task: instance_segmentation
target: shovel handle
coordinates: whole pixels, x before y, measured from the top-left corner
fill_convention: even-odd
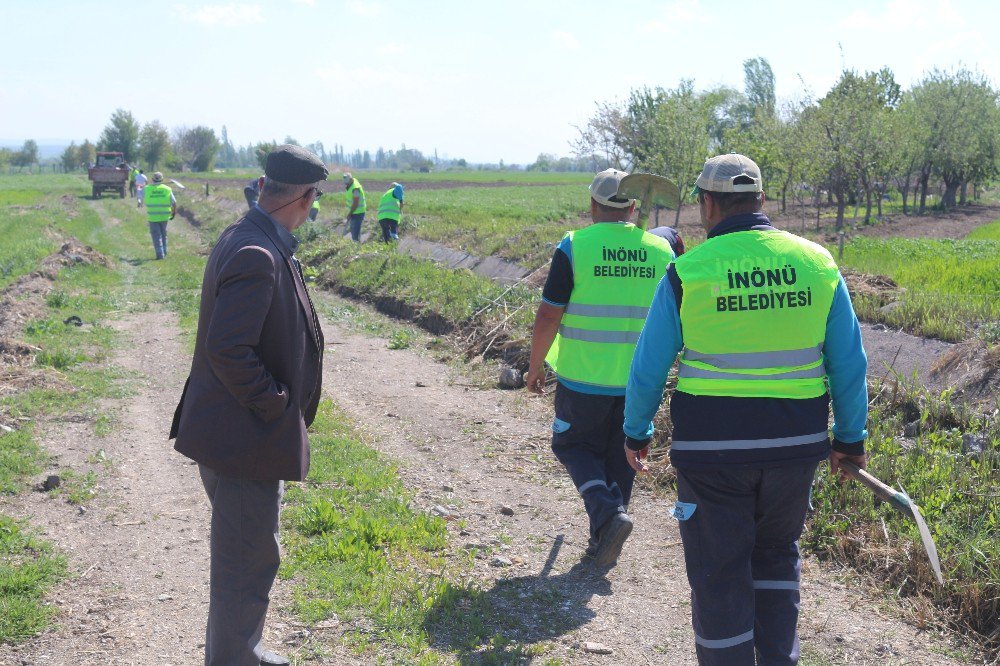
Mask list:
[[[841,460],[838,465],[858,481],[868,488],[878,497],[889,504],[899,512],[912,517],[912,510],[909,499],[902,493],[889,486],[852,462],[847,460]]]

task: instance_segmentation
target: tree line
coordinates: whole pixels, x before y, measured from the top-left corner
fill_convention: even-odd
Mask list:
[[[940,205],[947,208],[966,203],[970,194],[997,176],[1000,165],[1000,97],[985,75],[963,68],[948,72],[934,69],[908,90],[903,91],[889,68],[862,73],[846,69],[825,96],[777,103],[772,67],[764,57],[744,61],[744,91],[726,87],[696,92],[693,80],[684,80],[674,89],[644,87],[632,90],[626,100],[598,102],[596,112],[580,130],[573,149],[581,159],[603,160],[617,168],[661,173],[689,190],[707,156],[730,151],[747,154],[759,164],[768,196],[779,199],[783,213],[789,199],[818,207],[825,199],[837,207],[837,230],[843,228],[846,206],[864,204],[864,223],[882,215],[882,202],[891,189],[901,197],[904,214],[925,212],[929,194],[941,193]]]

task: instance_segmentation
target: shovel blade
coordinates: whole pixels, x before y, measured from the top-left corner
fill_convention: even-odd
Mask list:
[[[667,178],[655,174],[641,173],[633,173],[622,179],[618,189],[618,197],[623,198],[638,199],[641,203],[641,208],[646,211],[650,210],[654,205],[675,210],[680,203],[681,198],[677,185]]]

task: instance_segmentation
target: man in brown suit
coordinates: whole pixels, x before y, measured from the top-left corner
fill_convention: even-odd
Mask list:
[[[289,664],[285,658],[263,649],[261,640],[271,587],[279,565],[278,518],[284,480],[304,480],[309,466],[309,446],[306,429],[315,416],[320,396],[323,336],[294,251],[299,241],[290,233],[304,223],[329,171],[315,155],[295,145],[282,145],[268,155],[260,199],[246,216],[223,231],[207,262],[203,283],[198,330],[191,372],[176,412],[170,435],[177,451],[199,463],[201,477],[212,505],[211,536],[210,604],[205,647],[205,666],[256,666],[260,664]]]

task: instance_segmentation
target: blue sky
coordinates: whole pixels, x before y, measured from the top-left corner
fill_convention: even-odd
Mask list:
[[[742,89],[742,60],[760,55],[769,60],[775,72],[779,99],[823,95],[845,66],[864,71],[889,65],[905,88],[931,68],[973,67],[1000,83],[1000,56],[991,43],[1000,24],[1000,2],[901,0],[797,2],[674,0],[457,2],[406,2],[390,0],[256,0],[208,3],[155,1],[123,3],[39,0],[30,3],[7,0],[0,7],[0,140],[95,139],[116,107],[128,109],[142,122],[157,119],[169,127],[207,125],[219,130],[225,125],[234,144],[286,137],[364,149],[410,147],[475,161],[531,162],[539,152],[569,154],[575,126],[586,122],[597,100],[620,99],[638,85],[673,87],[683,78],[693,78],[699,89],[725,83]]]

